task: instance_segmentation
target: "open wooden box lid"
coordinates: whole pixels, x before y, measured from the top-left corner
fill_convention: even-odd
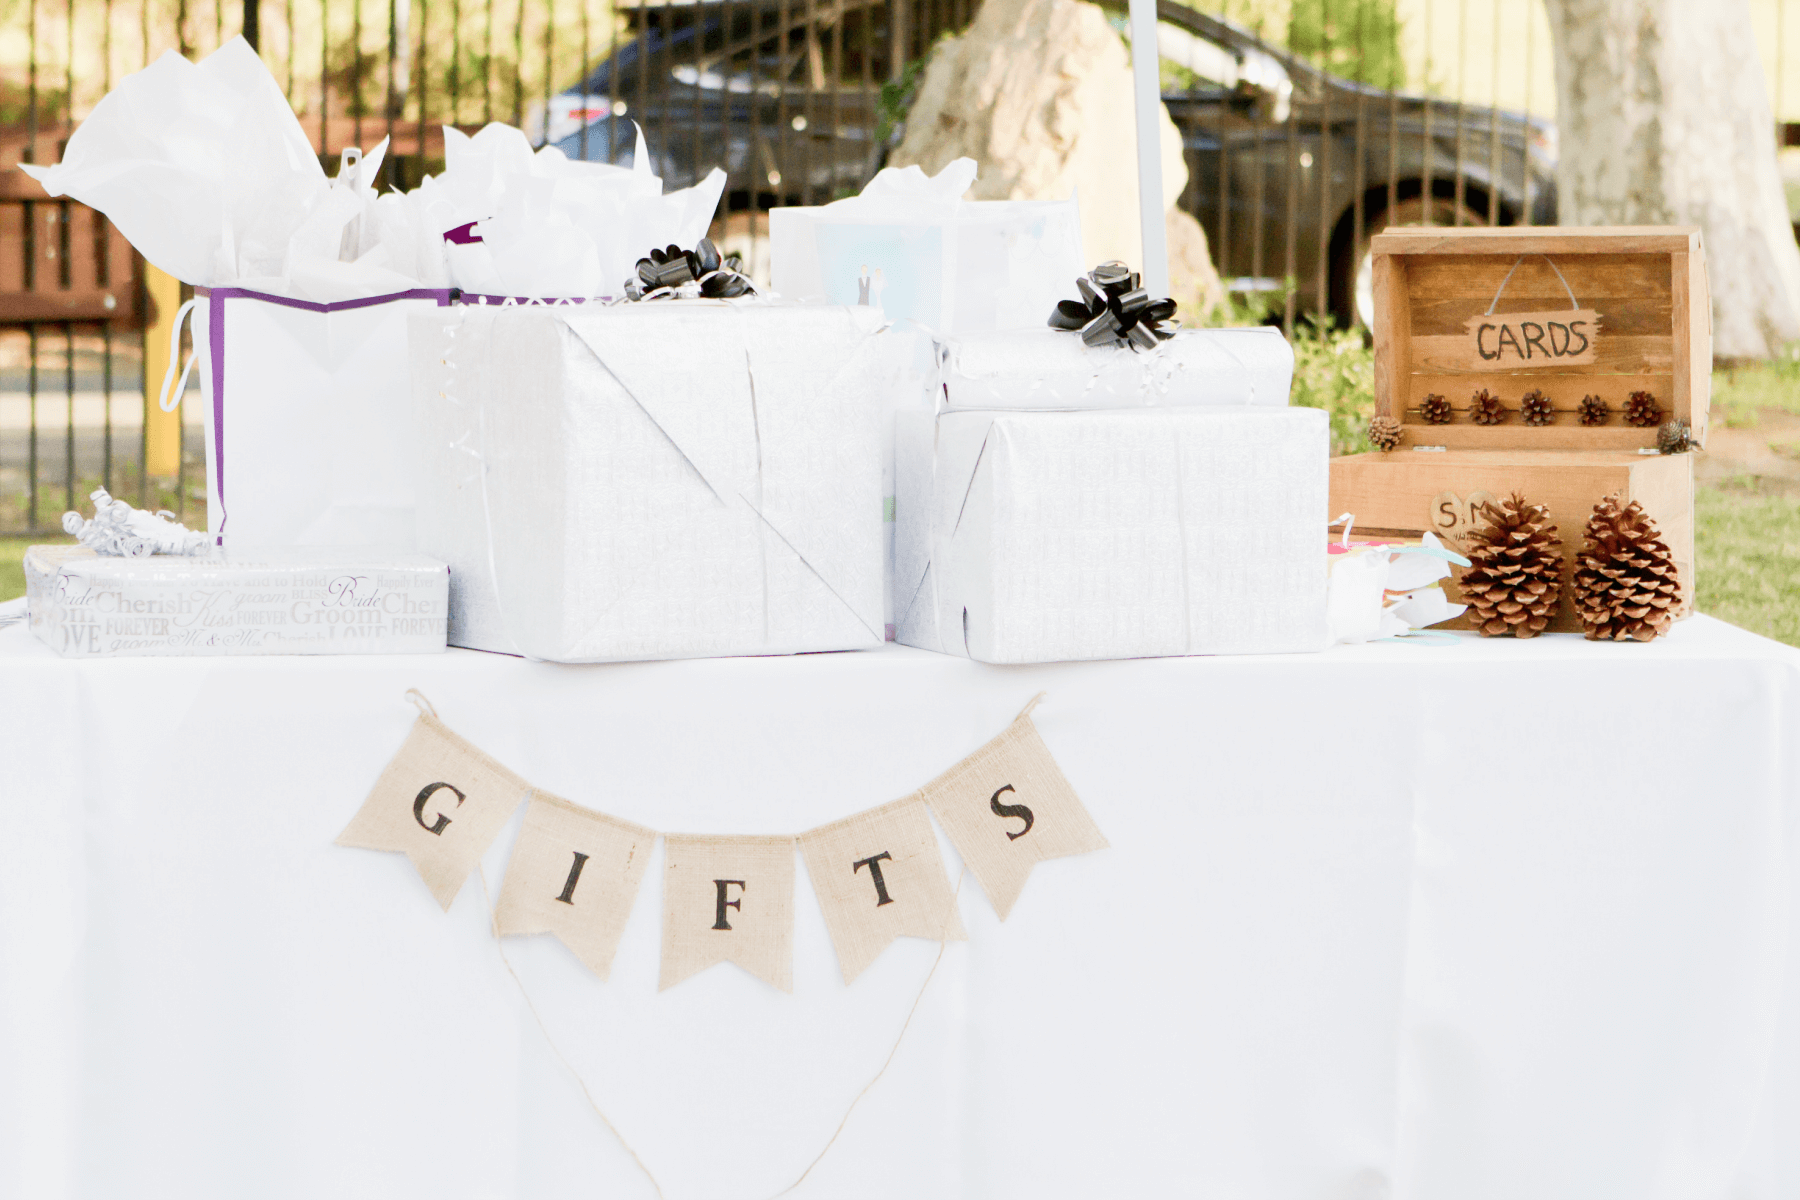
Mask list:
[[[1633,392],[1653,395],[1664,419],[1687,419],[1697,440],[1705,437],[1712,374],[1710,305],[1700,229],[1691,227],[1590,227],[1424,228],[1387,229],[1372,240],[1375,413],[1402,421],[1402,453],[1417,445],[1464,449],[1622,450],[1656,446],[1658,428],[1628,425],[1622,410]],[[1508,412],[1499,425],[1477,425],[1469,418],[1473,398],[1483,388],[1499,398]],[[1551,425],[1526,426],[1519,401],[1531,389],[1541,390],[1556,410]],[[1426,424],[1420,403],[1433,393],[1448,399],[1453,414],[1448,424]],[[1578,407],[1589,394],[1602,398],[1610,410],[1604,425],[1582,426]]]

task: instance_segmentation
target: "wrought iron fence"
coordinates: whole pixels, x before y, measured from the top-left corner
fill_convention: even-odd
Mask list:
[[[54,162],[75,124],[120,77],[169,49],[198,58],[242,31],[268,64],[330,171],[340,150],[388,138],[387,181],[408,188],[442,164],[445,125],[467,132],[503,120],[576,158],[629,162],[638,125],[666,187],[685,187],[716,164],[729,173],[714,236],[766,272],[767,211],[782,205],[823,203],[861,188],[899,138],[920,62],[938,38],[973,19],[975,0],[25,0],[27,58],[0,64],[0,534],[44,530],[95,485],[202,520],[199,425],[155,411],[177,286],[148,269],[102,218],[77,204],[48,200],[10,162]],[[1188,180],[1179,205],[1198,220],[1240,320],[1366,322],[1366,245],[1371,232],[1391,223],[1506,224],[1554,220],[1551,51],[1540,0],[1159,0],[1165,100],[1181,132]],[[1124,0],[1101,0],[1124,37]],[[1775,91],[1784,70],[1777,30]]]

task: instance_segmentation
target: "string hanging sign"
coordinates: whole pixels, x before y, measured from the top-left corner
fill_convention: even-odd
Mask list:
[[[1542,255],[1567,293],[1571,309],[1498,314],[1494,312],[1504,291],[1528,255],[1521,255],[1515,260],[1484,314],[1467,319],[1463,366],[1471,370],[1512,371],[1520,369],[1593,364],[1597,359],[1601,317],[1595,309],[1581,307],[1562,272],[1548,256]]]

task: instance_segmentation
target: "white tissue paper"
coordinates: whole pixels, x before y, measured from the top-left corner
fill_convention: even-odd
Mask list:
[[[691,246],[706,232],[725,180],[716,169],[700,186],[664,196],[641,139],[633,168],[570,162],[554,147],[533,153],[522,132],[493,124],[471,138],[446,128],[447,170],[410,193],[377,192],[387,146],[343,153],[335,180],[328,179],[277,83],[241,37],[194,65],[172,52],[124,80],[71,136],[61,164],[27,168],[51,196],[66,195],[103,211],[153,264],[196,287],[193,340],[207,430],[210,532],[241,548],[294,544],[369,544],[403,551],[415,547],[411,466],[416,440],[407,371],[405,322],[410,312],[447,305],[452,287],[524,298],[586,298],[618,293],[638,258],[657,245]],[[165,379],[165,407],[174,408],[184,389]]]
[[[962,200],[977,176],[974,160],[961,157],[930,178],[918,166],[881,170],[860,195],[817,207],[780,207],[770,212],[772,286],[789,299],[845,304],[875,303],[893,319],[912,319],[941,335],[1039,327],[1085,269],[1076,200],[1050,202]]]
[[[1444,547],[1434,535],[1426,531],[1420,544],[1368,543],[1350,544],[1348,529],[1342,542],[1329,546],[1331,568],[1328,598],[1328,618],[1332,643],[1360,644],[1374,639],[1415,635],[1428,627],[1459,617],[1468,606],[1449,602],[1440,582],[1451,575],[1450,563],[1467,566],[1468,560]]]
[[[410,322],[414,388],[422,430],[420,543],[452,566],[450,643],[562,662],[788,653],[876,646],[885,638],[886,561],[882,475],[893,411],[919,389],[917,334],[886,327],[877,310],[762,302],[656,301],[594,309],[461,305]]]
[[[1327,514],[1329,427],[1326,413],[1308,408],[1195,406],[1048,412],[958,411],[904,413],[897,419],[898,515],[896,558],[898,641],[993,664],[1197,654],[1317,651],[1328,645],[1325,566],[1318,542]]]
[[[726,173],[716,168],[697,186],[664,195],[639,129],[633,167],[570,160],[552,145],[534,152],[522,131],[493,123],[472,137],[445,127],[446,170],[440,178],[427,178],[411,196],[426,226],[442,234],[465,229],[445,244],[449,282],[471,294],[525,298],[617,296],[635,264],[652,249],[672,244],[691,249],[707,232],[723,191]]]
[[[1089,348],[1078,334],[1045,327],[1046,307],[1035,328],[968,335],[947,340],[943,348],[944,400],[951,409],[1087,409],[1158,404],[1287,405],[1294,364],[1293,349],[1277,328],[1261,327],[1180,330],[1150,352],[1124,347]]]

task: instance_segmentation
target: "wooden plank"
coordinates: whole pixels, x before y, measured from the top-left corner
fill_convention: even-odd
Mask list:
[[[1709,424],[1713,361],[1710,292],[1704,248],[1698,244],[1689,255],[1689,328],[1691,349],[1688,359],[1690,421],[1696,436],[1704,443]]]
[[[1566,375],[1673,374],[1674,358],[1671,340],[1668,336],[1633,336],[1609,337],[1603,332],[1597,346],[1596,360],[1589,365],[1559,367],[1556,373]],[[1465,336],[1424,336],[1411,338],[1409,343],[1411,366],[1414,371],[1438,374],[1462,374],[1469,341]],[[1494,377],[1493,372],[1470,372],[1470,378]]]
[[[1510,423],[1494,426],[1480,426],[1466,423],[1431,426],[1419,422],[1416,416],[1404,423],[1402,447],[1393,453],[1403,454],[1415,446],[1441,446],[1458,450],[1499,451],[1516,448],[1526,442],[1542,450],[1585,450],[1632,451],[1656,446],[1656,431],[1625,426],[1589,428],[1567,418],[1561,423],[1543,427],[1524,427],[1515,416]]]
[[[1456,229],[1437,227],[1394,227],[1377,234],[1372,242],[1375,252],[1411,255],[1469,255],[1492,254],[1498,246],[1511,254],[1534,253],[1557,254],[1580,253],[1670,253],[1693,250],[1699,243],[1699,227],[1628,226],[1624,227],[1514,227]]]
[[[1446,534],[1455,532],[1454,507],[1440,503],[1447,493],[1465,500],[1475,491],[1501,497],[1517,490],[1533,501],[1547,505],[1565,546],[1564,589],[1553,631],[1579,631],[1568,590],[1587,517],[1602,497],[1615,492],[1640,502],[1662,531],[1682,572],[1683,614],[1691,610],[1693,581],[1692,565],[1692,456],[1643,456],[1628,452],[1525,452],[1452,450],[1433,454],[1369,454],[1333,459],[1330,474],[1331,513],[1354,512],[1358,529],[1427,529]],[[1453,580],[1445,591],[1454,599],[1457,595]]]
[[[1672,417],[1692,420],[1692,377],[1689,367],[1692,351],[1691,328],[1690,265],[1686,251],[1670,255],[1671,293],[1671,348],[1673,357],[1672,388]]]
[[[1580,306],[1599,305],[1600,300],[1662,298],[1670,296],[1669,255],[1570,254],[1556,259],[1554,268],[1545,258],[1489,254],[1475,257],[1443,258],[1407,256],[1410,302],[1456,299],[1479,301],[1484,312],[1490,302],[1500,311],[1549,307],[1569,307],[1569,291],[1573,291]]]
[[[1373,385],[1376,415],[1392,415],[1398,398],[1404,394],[1404,379],[1412,370],[1410,351],[1409,272],[1407,264],[1390,256],[1376,254],[1372,259],[1372,280],[1375,317],[1372,332],[1374,347]]]
[[[1671,298],[1666,296],[1650,296],[1582,298],[1584,304],[1601,312],[1604,331],[1614,335],[1667,335],[1672,328]],[[1463,332],[1467,319],[1486,313],[1488,300],[1478,297],[1428,299],[1415,296],[1410,303],[1410,325],[1413,336],[1453,335]],[[1559,289],[1556,298],[1562,308],[1567,308],[1567,297]],[[1500,307],[1509,309],[1524,306],[1509,304]]]
[[[0,292],[0,324],[18,325],[39,322],[109,322],[126,320],[133,317],[131,292],[105,289],[86,289],[65,291]]]

